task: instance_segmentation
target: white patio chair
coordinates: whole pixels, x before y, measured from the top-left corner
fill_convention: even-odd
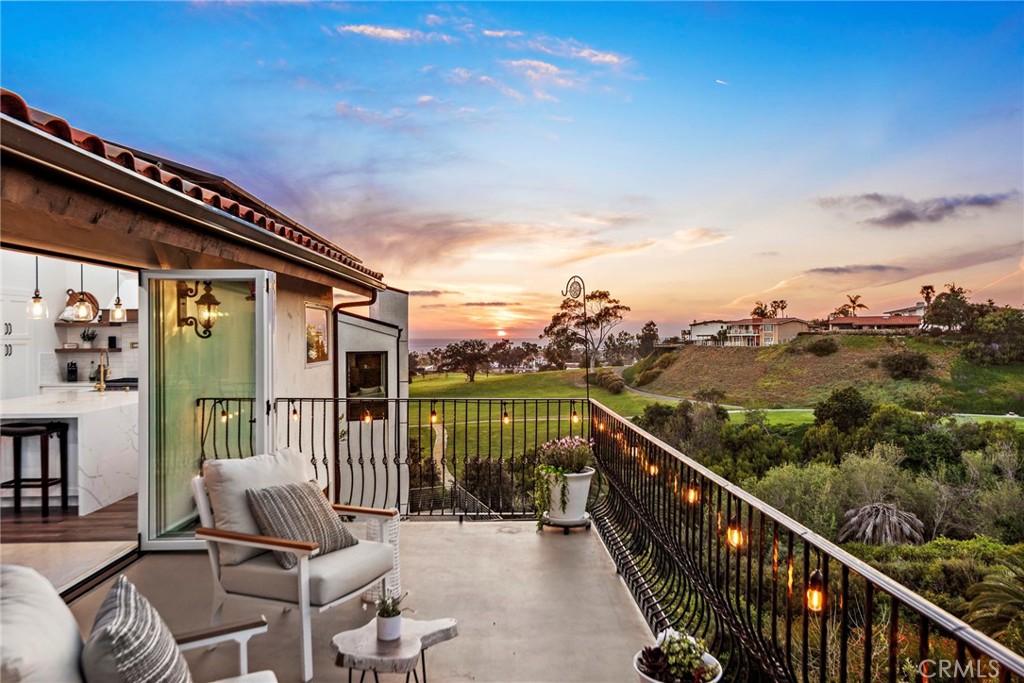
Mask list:
[[[369,540],[362,540],[356,545],[320,556],[317,543],[290,540],[260,535],[257,525],[248,508],[245,489],[307,481],[304,459],[296,452],[286,449],[277,453],[236,460],[206,461],[202,475],[192,479],[193,493],[202,527],[196,530],[195,537],[207,542],[214,582],[211,624],[218,624],[225,599],[230,596],[242,596],[299,606],[301,622],[302,681],[309,681],[313,675],[312,659],[311,610],[324,611],[365,592],[370,600],[382,591],[395,595],[400,590],[398,530],[399,514],[397,510],[338,505],[332,506],[337,513],[357,521],[366,521]],[[285,570],[268,551],[290,551],[298,558],[297,566]]]

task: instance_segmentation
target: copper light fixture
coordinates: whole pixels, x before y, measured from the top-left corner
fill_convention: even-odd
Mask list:
[[[197,281],[194,288],[189,287],[185,282],[178,282],[178,326],[183,327],[193,327],[200,338],[209,338],[218,316],[218,308],[220,303],[212,293],[212,283],[208,281],[203,281],[203,293],[196,298],[197,316],[187,316],[188,300],[197,297],[200,283]]]

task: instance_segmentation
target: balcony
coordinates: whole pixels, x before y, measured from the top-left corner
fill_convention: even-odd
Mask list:
[[[459,640],[439,647],[436,656],[441,680],[562,681],[629,681],[629,657],[655,632],[670,625],[700,635],[725,666],[725,681],[924,681],[918,663],[941,660],[952,667],[927,680],[979,680],[978,671],[1004,682],[1024,677],[1024,659],[595,402],[560,399],[496,399],[394,400],[352,416],[344,400],[279,399],[276,432],[281,444],[300,449],[321,471],[334,461],[330,479],[336,498],[361,505],[398,505],[409,520],[403,527],[403,578],[425,616],[456,616],[465,627]],[[545,440],[578,433],[593,438],[597,470],[591,503],[594,531],[533,533],[532,482],[536,448]],[[246,399],[208,398],[198,402],[204,433],[203,457],[247,456],[248,437],[243,429],[218,427],[220,415],[247,414]],[[325,643],[332,632],[370,619],[356,608],[337,608],[343,622],[313,628],[322,642],[318,676],[330,665]],[[160,563],[193,563],[190,585],[206,582],[204,558],[151,558],[156,574]],[[291,666],[291,658],[273,656],[273,668]],[[200,608],[185,615],[202,623]],[[199,604],[205,592],[192,589]]]

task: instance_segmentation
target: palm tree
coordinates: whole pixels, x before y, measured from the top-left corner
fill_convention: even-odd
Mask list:
[[[750,314],[754,318],[765,318],[770,317],[769,307],[762,301],[756,301],[755,305]]]
[[[778,300],[778,309],[780,314],[784,315],[785,310],[788,306],[788,301],[784,300]]]
[[[858,308],[866,310],[869,308],[865,305],[860,303],[861,295],[857,294],[858,295],[847,295],[850,311],[849,316],[856,317]]]
[[[849,304],[844,304],[836,308],[831,315],[833,317],[846,317],[851,315],[851,309]]]
[[[930,306],[935,294],[935,290],[934,286],[930,285],[923,285],[920,291],[920,294],[925,302],[926,306]]]
[[[1024,553],[1015,553],[1001,561],[1005,568],[1000,568],[990,573],[980,582],[975,584],[969,588],[967,594],[971,601],[968,605],[968,611],[965,619],[968,623],[1017,651],[1024,649]]]
[[[849,510],[844,514],[844,522],[838,537],[840,543],[852,541],[875,545],[919,544],[923,542],[924,527],[920,519],[911,513],[900,510],[893,505],[885,503],[873,503]]]

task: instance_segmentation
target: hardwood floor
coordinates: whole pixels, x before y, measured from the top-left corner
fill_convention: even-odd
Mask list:
[[[40,517],[38,509],[26,508],[18,515],[6,507],[0,513],[0,543],[90,542],[95,541],[136,541],[138,533],[137,510],[137,496],[133,495],[84,517],[79,517],[75,508],[64,511],[51,506],[49,518]]]

